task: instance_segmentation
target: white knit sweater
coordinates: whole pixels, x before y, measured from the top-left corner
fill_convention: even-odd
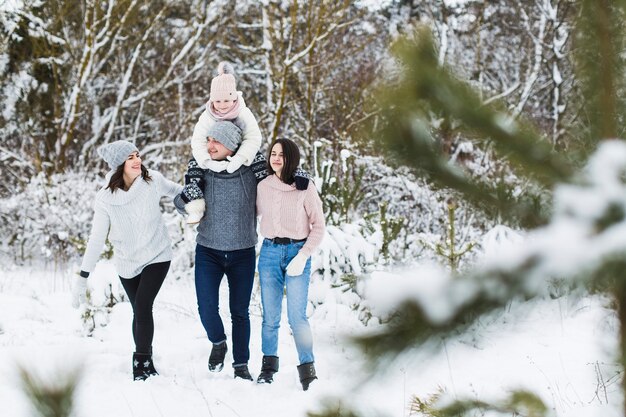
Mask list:
[[[174,197],[182,191],[182,186],[166,179],[159,172],[148,170],[153,181],[147,182],[140,176],[133,183],[128,191],[118,189],[113,193],[104,187],[98,192],[95,199],[92,229],[80,270],[91,272],[100,256],[107,237],[112,245],[114,254],[113,259],[118,274],[125,278],[131,278],[141,273],[144,267],[150,264],[171,260],[172,254],[170,240],[163,220],[159,202],[162,196]]]

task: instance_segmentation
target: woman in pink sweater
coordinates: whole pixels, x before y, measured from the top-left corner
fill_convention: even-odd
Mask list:
[[[257,190],[257,214],[260,218],[260,234],[265,237],[260,253],[258,265],[260,280],[263,312],[262,335],[262,345],[263,357],[261,373],[257,379],[257,383],[272,383],[274,373],[278,372],[278,339],[283,295],[286,286],[287,309],[288,319],[295,341],[300,363],[297,368],[303,389],[307,390],[311,382],[317,379],[314,366],[312,335],[306,314],[311,267],[310,256],[322,241],[325,230],[325,223],[321,200],[311,180],[305,190],[298,190],[295,185],[294,173],[298,167],[300,153],[296,143],[287,139],[278,139],[272,145],[267,159],[270,176],[259,183]]]

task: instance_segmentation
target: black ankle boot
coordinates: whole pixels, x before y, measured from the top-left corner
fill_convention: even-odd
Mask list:
[[[234,366],[234,379],[239,378],[247,380],[253,381],[253,379],[249,372],[247,364],[242,364],[244,365],[238,365]]]
[[[308,363],[302,364],[297,367],[298,372],[300,381],[302,385],[304,391],[308,390],[310,384],[313,380],[317,379],[316,373],[313,361]]]
[[[218,344],[214,344],[211,351],[208,363],[208,367],[209,371],[214,372],[219,372],[223,369],[224,361],[227,350],[227,346],[226,341]]]
[[[135,381],[141,381],[145,380],[150,377],[158,374],[155,368],[153,363],[152,354],[148,353],[139,353],[135,352],[133,355],[133,377]]]
[[[257,380],[258,384],[268,383],[268,384],[273,382],[273,376],[279,369],[279,358],[276,356],[263,356],[262,361],[262,365],[261,372]]]

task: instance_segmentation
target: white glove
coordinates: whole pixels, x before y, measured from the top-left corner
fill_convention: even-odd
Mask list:
[[[227,166],[228,166],[229,162],[225,160],[221,161],[212,160],[208,160],[203,164],[207,167],[205,168],[215,172],[221,172],[225,170],[226,170]]]
[[[188,224],[195,224],[199,223],[203,216],[204,216],[206,205],[204,198],[191,201],[185,205],[185,210],[188,214],[187,221]]]
[[[302,275],[308,259],[308,257],[299,252],[290,262],[287,266],[286,270],[286,274],[293,277]]]
[[[76,273],[72,277],[72,308],[78,308],[82,304],[86,302],[87,284],[87,278],[83,278],[83,277]]]
[[[226,169],[228,173],[232,173],[238,170],[243,164],[246,160],[247,159],[237,154],[236,154],[231,157],[227,157],[227,158],[230,162],[228,164]]]
[[[200,199],[193,200],[188,203],[184,206],[185,210],[188,214],[197,213],[203,215],[205,211],[206,207],[206,203],[204,199],[200,197]]]

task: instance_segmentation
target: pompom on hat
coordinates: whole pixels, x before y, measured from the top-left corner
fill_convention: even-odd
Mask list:
[[[138,151],[137,147],[130,142],[123,140],[120,140],[100,146],[97,150],[98,155],[106,162],[112,170],[116,169],[126,161],[130,154]]]
[[[218,64],[218,75],[212,79],[210,93],[210,101],[225,100],[231,100],[235,101],[238,98],[236,86],[236,80],[234,74],[234,68],[230,63],[223,61]]]
[[[207,133],[207,136],[212,138],[219,142],[231,151],[235,152],[241,143],[242,141],[242,130],[238,126],[231,122],[227,121],[218,121],[211,125]]]

